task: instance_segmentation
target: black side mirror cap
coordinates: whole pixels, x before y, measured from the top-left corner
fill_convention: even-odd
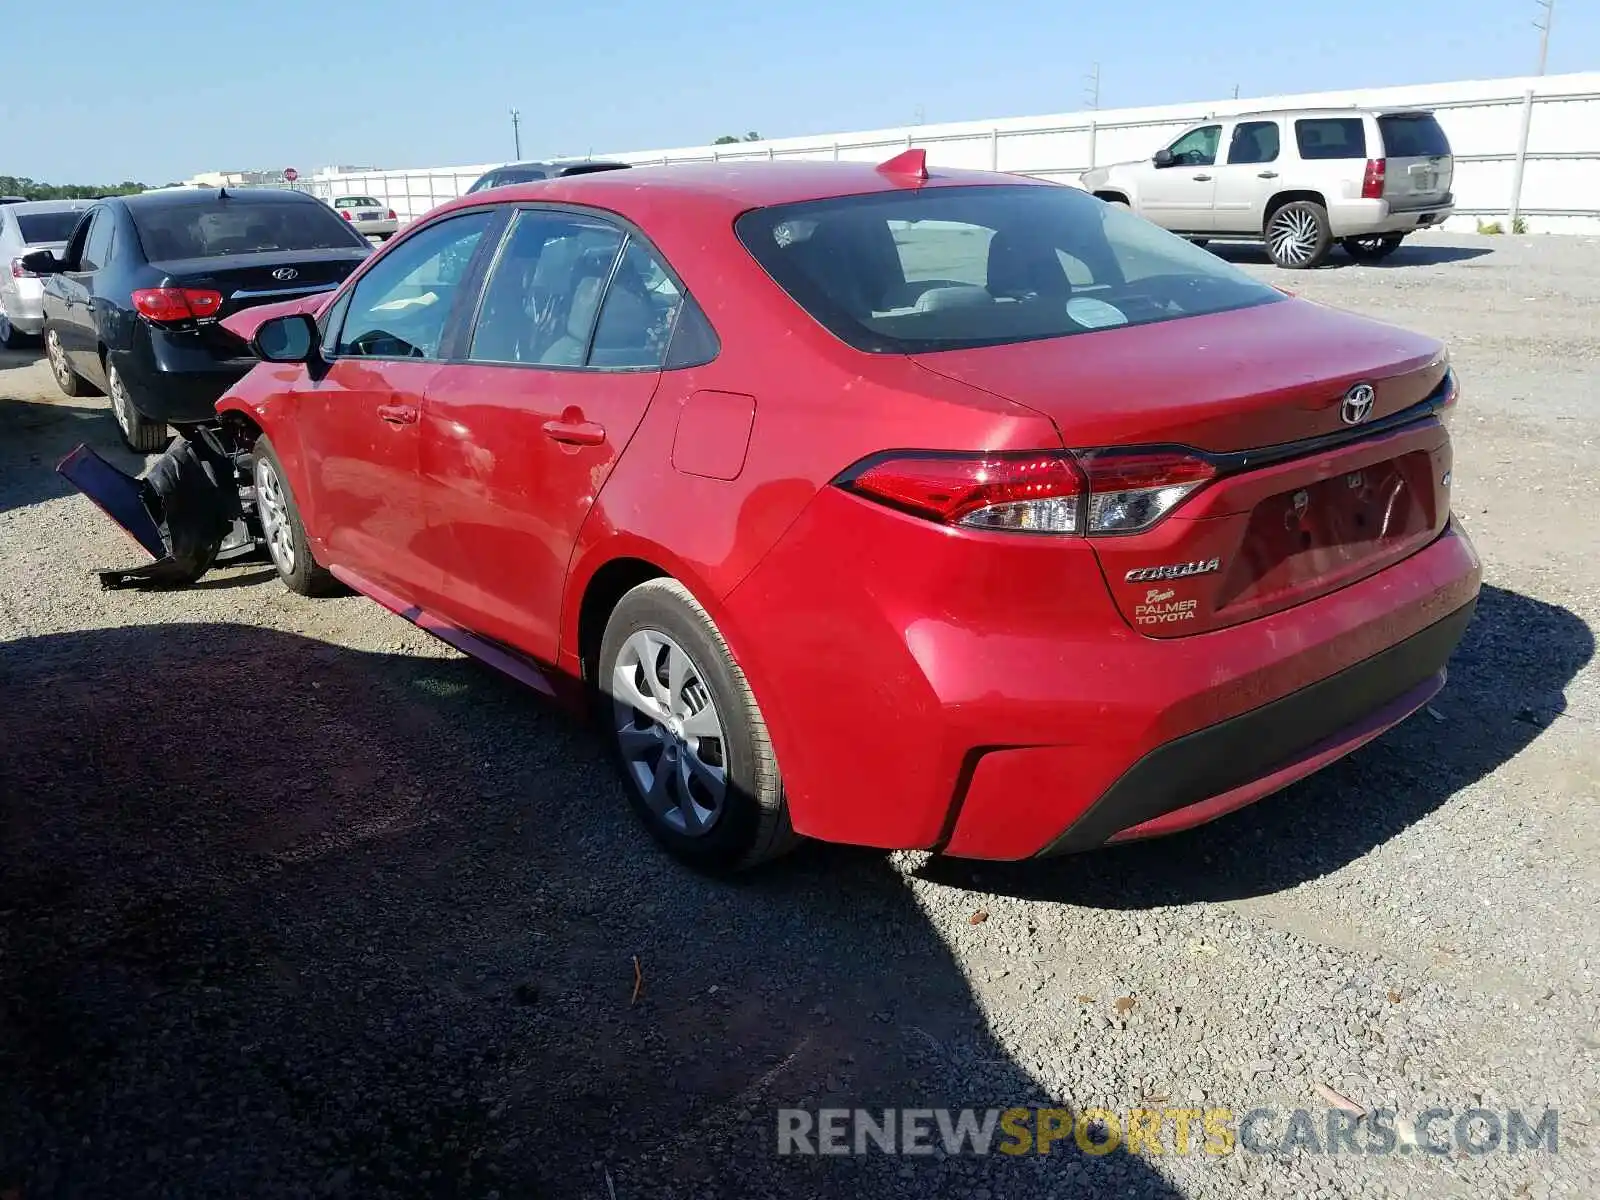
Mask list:
[[[47,275],[61,273],[64,264],[49,249],[41,249],[21,256],[20,263],[22,268],[36,275]]]
[[[1170,149],[1161,149],[1156,152],[1152,160],[1154,165],[1159,168],[1169,167],[1174,164],[1175,159]]]

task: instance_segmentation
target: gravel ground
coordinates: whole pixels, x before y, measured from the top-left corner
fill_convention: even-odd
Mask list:
[[[1254,250],[1222,248],[1225,257],[1313,298],[1419,327],[1449,340],[1467,390],[1457,425],[1457,504],[1486,561],[1486,594],[1434,709],[1318,777],[1193,834],[1066,861],[1005,867],[816,846],[737,885],[695,878],[649,848],[589,734],[362,599],[300,600],[258,566],[218,572],[183,594],[100,593],[90,568],[138,561],[139,551],[50,469],[76,441],[115,446],[103,401],[60,399],[35,354],[0,354],[0,1198],[132,1196],[1018,1197],[1593,1196],[1600,1193],[1600,826],[1600,682],[1593,659],[1600,577],[1590,486],[1600,475],[1600,240],[1421,238],[1385,265],[1278,274]],[[1176,1107],[1326,1111],[1318,1085],[1415,1121],[1426,1108],[1559,1111],[1559,1152],[1317,1154],[1304,1147],[1223,1155],[1162,1153],[818,1158],[774,1154],[779,1106]],[[1269,1142],[1285,1138],[1287,1115],[1262,1127]]]

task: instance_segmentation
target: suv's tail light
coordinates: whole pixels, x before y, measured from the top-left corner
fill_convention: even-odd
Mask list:
[[[1386,178],[1386,159],[1367,159],[1363,179],[1361,197],[1365,199],[1382,199]]]
[[[15,257],[10,262],[10,272],[13,278],[37,278],[36,274],[28,270],[23,266],[21,257]]]
[[[132,302],[136,310],[148,320],[160,323],[180,322],[214,316],[222,306],[223,298],[220,292],[208,289],[170,288],[137,289],[132,294]]]
[[[1153,449],[1047,452],[978,454],[913,454],[880,458],[842,476],[839,485],[862,496],[940,523],[979,529],[1051,534],[1114,534],[1138,532],[1154,525],[1216,474],[1214,466],[1204,458],[1182,452]]]

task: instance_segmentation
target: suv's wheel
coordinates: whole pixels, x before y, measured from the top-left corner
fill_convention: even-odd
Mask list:
[[[89,385],[74,372],[66,356],[57,330],[51,329],[46,332],[45,342],[46,354],[52,374],[61,392],[68,397],[78,397],[89,393]]]
[[[697,868],[722,872],[750,867],[784,853],[798,841],[790,825],[778,767],[761,713],[747,681],[710,617],[679,582],[661,577],[639,585],[623,596],[607,623],[597,666],[600,709],[609,726],[630,801],[656,839],[676,856]]]
[[[1399,234],[1387,234],[1344,238],[1341,242],[1342,247],[1351,258],[1359,262],[1374,262],[1389,257],[1401,244],[1405,235]]]
[[[286,587],[298,594],[306,596],[328,595],[340,590],[337,580],[315,560],[282,467],[268,439],[262,435],[253,448],[254,462],[252,471],[257,514],[272,562]]]
[[[1300,200],[1287,202],[1273,211],[1266,220],[1265,241],[1270,258],[1278,267],[1288,269],[1307,269],[1319,265],[1326,257],[1332,241],[1327,212],[1324,206],[1316,202]]]
[[[170,436],[164,422],[153,421],[140,414],[134,406],[126,385],[115,365],[108,360],[106,364],[107,391],[114,417],[124,440],[130,448],[141,453],[150,453],[162,450],[166,445]]]

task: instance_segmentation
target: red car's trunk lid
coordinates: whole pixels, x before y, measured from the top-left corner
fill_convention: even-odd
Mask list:
[[[1151,637],[1178,637],[1217,629],[1299,604],[1370,575],[1431,542],[1448,520],[1449,437],[1441,421],[1422,415],[1397,427],[1389,419],[1444,393],[1447,369],[1441,347],[1431,339],[1294,299],[1249,310],[1035,342],[918,356],[923,367],[1032,407],[1053,419],[1066,446],[1079,451],[1136,445],[1191,448],[1215,462],[1219,474],[1146,532],[1090,537],[1116,604],[1133,627]]]
[[[1282,301],[1231,312],[1000,346],[918,355],[914,361],[928,369],[1024,404],[1054,419],[1067,446],[1082,447],[1145,443],[1177,443],[1211,451],[1237,451],[1297,441],[1341,429],[1340,404],[1348,387],[1371,382],[1377,393],[1369,421],[1421,402],[1443,374],[1442,349],[1435,340],[1349,314],[1287,297]]]

